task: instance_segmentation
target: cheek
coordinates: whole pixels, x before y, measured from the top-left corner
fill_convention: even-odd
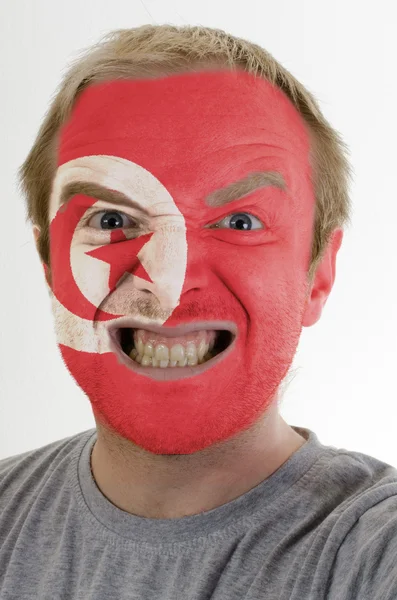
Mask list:
[[[90,278],[91,267],[87,269],[86,261],[91,261],[93,265],[94,259],[84,255],[84,250],[77,241],[78,235],[77,226],[87,207],[81,202],[73,202],[74,198],[65,210],[59,209],[50,226],[50,248],[51,260],[52,290],[59,303],[69,311],[76,316],[89,321],[109,319],[111,316],[98,311],[98,305],[102,298],[103,289],[98,292],[98,282]],[[106,282],[106,269],[100,279]]]
[[[109,291],[109,287],[108,283],[109,277],[109,269],[106,263],[91,256],[89,252],[93,250],[93,247],[85,243],[81,243],[78,233],[75,234],[70,250],[70,261],[72,276],[82,294],[95,306],[100,306]]]
[[[237,300],[243,309],[242,318],[251,323],[251,336],[257,337],[264,346],[269,346],[273,342],[299,335],[301,321],[305,303],[306,283],[304,264],[301,257],[297,258],[297,253],[290,247],[282,246],[279,241],[255,247],[240,247],[232,251],[230,245],[222,260],[213,268],[217,271],[219,279],[225,283],[229,291]]]

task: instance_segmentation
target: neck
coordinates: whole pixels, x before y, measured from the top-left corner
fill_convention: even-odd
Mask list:
[[[191,455],[154,455],[112,432],[97,421],[98,436],[92,452],[91,465],[93,476],[99,489],[115,506],[129,513],[142,517],[160,519],[180,518],[194,515],[214,509],[239,497],[269,477],[307,441],[284,421],[278,413],[278,406],[274,403],[267,411],[265,417],[252,428],[231,439]]]

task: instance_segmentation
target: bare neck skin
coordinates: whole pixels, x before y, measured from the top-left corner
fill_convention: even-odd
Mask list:
[[[191,455],[154,455],[111,432],[96,420],[98,436],[92,452],[91,467],[96,484],[104,496],[118,508],[136,516],[155,519],[173,519],[194,515],[214,509],[237,498],[261,483],[282,466],[306,441],[279,416],[277,403],[273,403],[266,412],[265,416],[250,429],[232,439]]]

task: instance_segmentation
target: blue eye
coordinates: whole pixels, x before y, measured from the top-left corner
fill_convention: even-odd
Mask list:
[[[83,224],[87,224],[88,226],[102,231],[107,230],[112,230],[120,228],[134,227],[137,228],[138,224],[130,217],[121,212],[113,210],[102,210],[90,215]],[[233,213],[215,224],[208,227],[211,228],[224,228],[229,226],[238,231],[246,231],[258,229],[263,229],[263,225],[259,219],[249,213]],[[103,215],[98,221],[92,223],[93,219],[97,219],[99,215]],[[131,224],[124,224],[124,220],[129,220]]]
[[[255,229],[259,229],[264,228],[260,220],[256,217],[247,213],[235,213],[226,217],[212,227],[220,228],[220,224],[227,222],[230,219],[229,223],[233,229],[244,231],[249,230]],[[259,223],[259,227],[253,227],[254,220]]]
[[[99,211],[93,214],[87,222],[88,226],[95,228],[98,228],[98,221],[96,226],[89,223],[99,215],[103,215],[102,216],[99,221],[99,227],[102,230],[112,230],[118,228],[125,228],[134,225],[123,224],[123,219],[132,219],[124,214],[118,211],[111,210],[107,211]]]

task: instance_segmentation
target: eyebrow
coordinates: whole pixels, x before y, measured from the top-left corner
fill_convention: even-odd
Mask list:
[[[275,187],[284,190],[286,189],[286,183],[282,174],[275,171],[254,172],[240,180],[213,192],[206,198],[206,204],[212,207],[217,208],[235,200],[240,199],[258,189],[266,187]]]
[[[100,200],[118,205],[128,205],[139,210],[144,210],[140,203],[139,203],[132,198],[125,194],[116,190],[108,188],[105,186],[91,182],[83,181],[75,181],[65,185],[62,189],[60,197],[60,207],[64,206],[73,196],[83,194],[94,198]]]
[[[284,190],[286,189],[286,183],[282,174],[275,171],[265,171],[252,173],[238,181],[210,193],[205,199],[206,204],[211,207],[216,208],[224,205],[235,200],[240,199],[258,189],[269,187],[274,187]],[[132,198],[119,191],[108,188],[99,184],[83,181],[74,181],[64,186],[61,193],[60,202],[60,206],[64,205],[74,196],[78,194],[82,194],[93,197],[100,200],[118,205],[128,205],[139,210],[143,210],[142,206]]]

